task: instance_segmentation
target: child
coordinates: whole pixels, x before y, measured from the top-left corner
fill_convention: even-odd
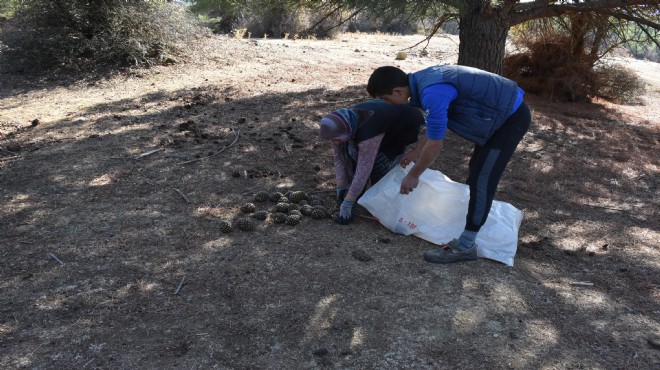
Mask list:
[[[470,160],[467,183],[470,190],[470,196],[465,228],[461,235],[447,244],[448,249],[436,249],[425,252],[424,259],[429,263],[452,263],[477,259],[476,237],[488,216],[500,178],[517,146],[529,128],[531,121],[531,114],[523,99],[524,92],[515,82],[492,73],[466,66],[445,65],[431,67],[408,75],[398,68],[390,66],[377,68],[372,74],[366,87],[371,96],[381,98],[392,104],[408,104],[422,108],[427,114],[427,139],[424,145],[416,148],[402,157],[401,164],[404,168],[412,161],[416,162],[401,182],[400,194],[407,194],[418,186],[419,177],[435,160],[443,148],[443,142],[447,128],[464,138],[476,143]]]
[[[417,141],[424,119],[420,110],[408,105],[403,106],[391,105],[380,99],[376,99],[347,108],[342,108],[323,117],[320,123],[320,138],[331,141],[333,149],[337,186],[337,201],[340,206],[339,217],[334,221],[347,226],[353,219],[352,209],[356,200],[364,192],[368,179],[374,184],[400,162],[407,146]]]

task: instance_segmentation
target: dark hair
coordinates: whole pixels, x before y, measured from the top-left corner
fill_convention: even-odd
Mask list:
[[[399,87],[408,87],[408,76],[405,72],[398,68],[393,66],[384,66],[376,69],[371,75],[368,81],[367,91],[371,97],[379,97],[388,94],[392,94],[393,89]]]

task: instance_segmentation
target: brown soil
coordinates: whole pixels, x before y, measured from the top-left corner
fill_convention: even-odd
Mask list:
[[[305,217],[297,227],[258,220],[256,231],[221,233],[220,220],[240,217],[239,208],[259,191],[303,190],[321,196],[327,207],[333,206],[333,171],[329,144],[317,140],[317,121],[324,113],[367,99],[364,86],[372,69],[394,63],[409,71],[456,59],[457,44],[453,39],[435,38],[423,57],[418,46],[404,61],[394,61],[395,53],[421,38],[343,34],[338,40],[239,40],[213,36],[200,42],[197,55],[182,64],[67,82],[4,74],[0,83],[0,236],[0,368],[158,368],[296,368],[643,369],[660,368],[660,236],[658,184],[659,175],[660,65],[627,60],[650,84],[640,106],[620,106],[601,101],[589,104],[557,104],[529,95],[534,123],[501,182],[498,198],[525,210],[514,268],[487,260],[447,266],[427,265],[420,256],[434,246],[419,239],[392,234],[367,216],[365,209],[350,227]],[[450,134],[444,153],[433,166],[459,182],[465,177],[470,144]],[[268,209],[273,203],[255,203],[259,209]]]

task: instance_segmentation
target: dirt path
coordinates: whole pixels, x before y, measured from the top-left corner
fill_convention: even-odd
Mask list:
[[[329,111],[367,99],[364,84],[374,67],[391,63],[409,71],[456,59],[456,40],[435,39],[422,57],[418,47],[404,61],[394,61],[396,52],[421,40],[417,36],[345,35],[333,41],[205,39],[188,63],[65,84],[47,83],[5,74],[0,85],[0,368],[364,368],[651,369],[660,367],[660,263],[658,209],[660,84],[650,85],[644,105],[556,104],[528,95],[535,123],[504,177],[497,197],[525,211],[516,263],[512,269],[488,260],[450,266],[427,265],[420,257],[432,244],[391,233],[366,216],[347,227],[307,217],[297,226],[255,220],[256,231],[222,233],[219,221],[243,217],[239,209],[260,191],[302,190],[321,199],[326,208],[333,206],[333,176],[329,144],[317,141],[317,119]],[[464,179],[471,146],[452,134],[434,167],[456,180]],[[630,61],[650,83],[658,82],[658,64]],[[274,207],[273,202],[255,202],[260,211]]]

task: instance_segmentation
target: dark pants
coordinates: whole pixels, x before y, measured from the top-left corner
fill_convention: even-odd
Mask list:
[[[531,122],[531,116],[528,106],[523,102],[519,108],[514,112],[483,146],[475,146],[469,165],[469,172],[467,182],[470,189],[470,196],[465,229],[471,231],[479,231],[487,219],[499,181],[505,169],[517,146],[529,129]]]

